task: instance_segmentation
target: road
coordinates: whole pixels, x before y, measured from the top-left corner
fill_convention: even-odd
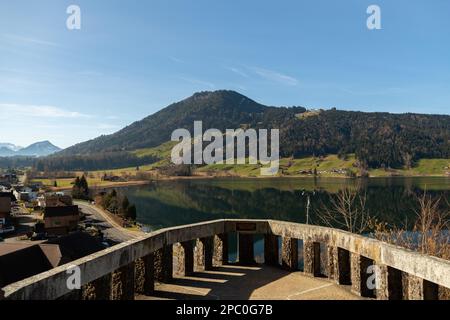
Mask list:
[[[103,210],[97,207],[86,202],[80,201],[74,201],[74,204],[78,205],[79,207],[85,214],[86,219],[84,221],[85,224],[90,224],[100,229],[103,233],[105,238],[111,240],[115,242],[123,242],[143,235],[146,233],[139,231],[134,231],[124,228],[117,223]]]

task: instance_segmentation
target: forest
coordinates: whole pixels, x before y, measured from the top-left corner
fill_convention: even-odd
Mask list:
[[[96,170],[129,167],[152,163],[159,160],[158,155],[138,157],[131,152],[138,149],[155,147],[170,140],[171,134],[175,129],[184,128],[193,133],[193,122],[200,119],[203,123],[203,130],[213,128],[221,130],[242,128],[267,129],[280,129],[280,156],[296,158],[334,154],[344,157],[348,154],[355,154],[361,166],[367,168],[410,168],[417,160],[425,158],[450,158],[450,116],[446,115],[375,113],[339,110],[332,108],[327,110],[307,108],[302,106],[284,107],[275,107],[262,105],[234,91],[219,90],[212,92],[199,92],[188,98],[167,107],[110,135],[104,135],[95,139],[75,145],[53,155],[43,158],[0,158],[0,167],[14,167],[18,165],[31,165],[38,170]]]

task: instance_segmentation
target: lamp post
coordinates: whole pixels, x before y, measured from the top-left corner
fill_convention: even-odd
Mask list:
[[[307,194],[305,190],[303,190],[302,195],[303,196],[305,196],[305,193],[307,198],[306,209],[306,224],[309,224],[309,217],[310,201],[310,195],[308,192]],[[314,190],[312,194],[315,195],[315,191]]]

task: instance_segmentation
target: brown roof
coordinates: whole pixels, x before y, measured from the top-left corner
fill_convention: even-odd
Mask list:
[[[46,271],[69,262],[104,249],[104,247],[98,239],[82,232],[76,232],[63,237],[58,238],[41,243],[0,243],[0,288],[7,285]]]
[[[37,244],[33,243],[29,242],[30,243],[1,243],[0,246],[0,256],[13,252],[27,248]]]
[[[15,282],[49,270],[53,267],[39,245],[34,245],[0,256],[0,287],[2,287]]]
[[[83,257],[99,251],[105,248],[103,244],[96,238],[86,233],[82,232],[75,232],[68,235],[61,237],[49,240],[45,243],[49,245],[58,245],[60,252],[61,250],[62,256],[64,261],[60,261],[60,265]]]

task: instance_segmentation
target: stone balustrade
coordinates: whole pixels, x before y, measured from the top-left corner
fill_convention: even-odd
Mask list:
[[[135,294],[152,295],[155,281],[170,282],[174,273],[185,275],[193,274],[195,268],[208,270],[229,262],[229,236],[237,236],[237,263],[245,265],[255,264],[254,240],[255,235],[262,235],[264,240],[264,263],[291,271],[299,271],[299,260],[303,261],[303,272],[312,277],[326,277],[341,285],[350,285],[353,293],[361,296],[379,299],[437,299],[444,294],[448,294],[450,286],[450,261],[424,255],[372,239],[335,229],[317,226],[270,220],[233,220],[227,219],[206,222],[159,230],[115,246],[2,288],[4,299],[83,299],[88,300],[101,299],[122,300],[134,298]],[[79,268],[81,277],[81,290],[70,290],[66,284],[70,274],[66,271],[74,266]]]

